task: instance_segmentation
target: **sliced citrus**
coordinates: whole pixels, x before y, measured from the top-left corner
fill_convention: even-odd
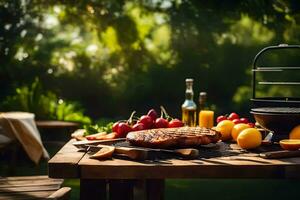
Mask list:
[[[286,140],[282,140],[279,142],[281,147],[286,150],[296,150],[300,149],[300,139],[284,139]]]

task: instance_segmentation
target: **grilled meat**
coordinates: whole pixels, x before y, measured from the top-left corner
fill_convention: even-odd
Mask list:
[[[179,128],[168,128],[152,129],[132,132],[128,133],[126,138],[132,145],[145,147],[156,148],[185,147],[204,145],[211,143],[215,143],[221,138],[221,134],[217,131],[210,129],[206,128],[194,127],[181,127]]]

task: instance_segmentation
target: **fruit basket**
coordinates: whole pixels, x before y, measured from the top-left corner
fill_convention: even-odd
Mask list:
[[[271,97],[257,97],[257,85],[264,85],[265,87],[272,86],[276,85],[280,87],[290,86],[298,91],[300,84],[300,80],[292,81],[258,81],[258,73],[275,73],[278,77],[284,72],[288,71],[294,74],[298,72],[300,78],[300,69],[299,65],[294,67],[284,66],[277,67],[263,66],[258,66],[258,60],[264,55],[268,52],[273,51],[278,51],[288,49],[298,51],[300,54],[300,45],[292,45],[282,44],[277,46],[270,46],[263,49],[256,55],[253,61],[252,78],[252,99],[253,107],[249,113],[252,113],[256,121],[264,128],[273,132],[274,138],[272,139],[276,141],[288,137],[288,133],[290,132],[292,128],[299,124],[300,124],[300,98],[291,96]]]

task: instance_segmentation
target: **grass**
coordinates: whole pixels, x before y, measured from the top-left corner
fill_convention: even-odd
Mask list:
[[[72,188],[71,195],[71,200],[79,200],[80,198],[79,199],[80,191],[80,183],[78,179],[66,179],[64,182],[64,186],[70,187]]]
[[[200,179],[190,180],[175,180],[167,180],[166,183],[165,199],[169,200],[174,199],[179,199],[189,200],[198,199],[211,199],[234,200],[251,200],[255,199],[274,200],[290,199],[299,199],[299,192],[300,180],[276,180],[254,179],[206,179],[198,180]]]

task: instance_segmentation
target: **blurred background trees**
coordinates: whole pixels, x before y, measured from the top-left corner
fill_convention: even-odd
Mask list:
[[[300,3],[295,0],[257,0],[215,1],[189,0],[134,0],[126,1],[116,0],[86,1],[2,0],[0,4],[0,111],[23,108],[18,99],[26,89],[30,90],[37,79],[43,90],[39,96],[52,96],[50,103],[41,104],[39,109],[50,108],[48,104],[69,104],[75,108],[65,112],[72,113],[84,109],[86,114],[94,119],[103,118],[126,118],[133,109],[141,113],[163,104],[174,116],[180,117],[180,107],[184,99],[185,78],[192,77],[194,81],[195,101],[200,91],[207,91],[209,104],[214,106],[217,113],[223,113],[235,110],[241,113],[248,113],[250,108],[251,88],[251,63],[256,53],[263,47],[282,43],[297,44],[300,39]],[[285,89],[273,87],[260,92],[266,95],[300,95],[294,88]],[[38,113],[37,118],[59,118],[55,111]],[[268,63],[277,62],[282,54],[270,56]],[[298,58],[294,55],[293,59],[286,59],[287,62],[293,62]]]

